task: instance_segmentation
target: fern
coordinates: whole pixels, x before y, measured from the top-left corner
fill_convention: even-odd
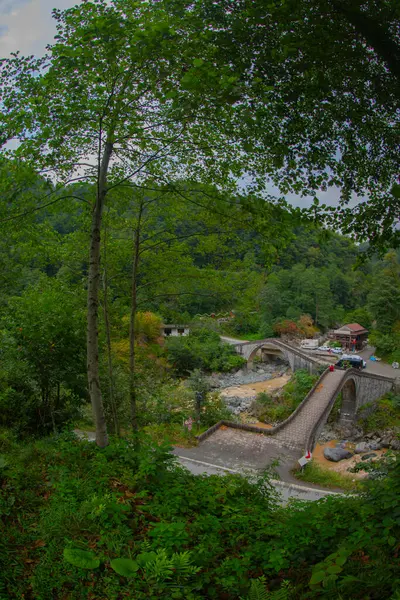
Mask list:
[[[257,579],[252,580],[248,597],[241,600],[290,600],[293,590],[292,586],[291,586],[289,581],[284,581],[280,589],[272,592],[268,591],[266,587],[266,581],[264,576]]]
[[[270,595],[265,585],[265,578],[264,577],[252,580],[249,593],[248,600],[269,600]]]

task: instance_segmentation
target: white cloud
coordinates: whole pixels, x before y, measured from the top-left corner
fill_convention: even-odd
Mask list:
[[[66,9],[80,3],[76,0],[0,0],[0,56],[5,57],[11,53],[18,50],[24,55],[34,54],[39,56],[44,54],[46,45],[52,42],[55,31],[55,23],[51,16],[52,8]]]

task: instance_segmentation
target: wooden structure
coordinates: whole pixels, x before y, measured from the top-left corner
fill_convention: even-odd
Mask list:
[[[353,323],[344,325],[338,329],[334,330],[329,336],[330,339],[341,343],[342,347],[348,349],[349,351],[360,350],[366,345],[368,334],[368,330],[356,323]]]

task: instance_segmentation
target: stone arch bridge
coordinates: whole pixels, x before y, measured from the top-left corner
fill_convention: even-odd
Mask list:
[[[235,343],[233,345],[237,352],[247,360],[248,365],[250,367],[256,355],[260,350],[264,360],[265,359],[277,357],[282,359],[289,363],[290,367],[293,371],[300,369],[307,369],[311,372],[315,372],[321,365],[325,363],[311,356],[307,353],[275,338],[270,338],[266,339],[249,342]]]
[[[337,396],[342,392],[342,402],[339,421],[343,425],[350,425],[355,421],[358,410],[364,405],[378,399],[393,388],[395,384],[394,378],[368,373],[355,369],[330,371],[327,367],[316,383],[298,407],[285,421],[270,429],[259,428],[254,426],[222,421],[199,437],[200,441],[222,425],[263,434],[278,444],[301,452],[313,449],[334,405]],[[314,371],[321,367],[321,363],[300,350],[278,340],[272,339],[259,341],[235,344],[237,351],[251,363],[257,351],[261,349],[275,356],[279,356],[287,360],[293,370],[304,368]]]

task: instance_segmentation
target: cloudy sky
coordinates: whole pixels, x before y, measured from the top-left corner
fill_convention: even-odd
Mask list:
[[[6,57],[12,52],[18,50],[24,55],[34,54],[38,56],[44,53],[46,45],[52,42],[55,31],[55,24],[51,14],[53,8],[64,9],[77,4],[80,0],[0,0],[0,57]],[[330,204],[336,204],[339,196],[338,190],[332,188],[325,193],[319,194],[320,201]],[[311,204],[310,200],[289,194],[286,199],[299,207]],[[269,191],[273,194],[279,194],[278,190],[271,187]]]
[[[51,12],[53,8],[58,8],[62,9],[70,7],[77,4],[77,0],[0,0],[0,56],[4,57],[9,55],[9,53],[16,50],[20,50],[22,54],[34,54],[39,55],[43,54],[46,44],[52,41],[55,31],[54,23],[51,16]]]

